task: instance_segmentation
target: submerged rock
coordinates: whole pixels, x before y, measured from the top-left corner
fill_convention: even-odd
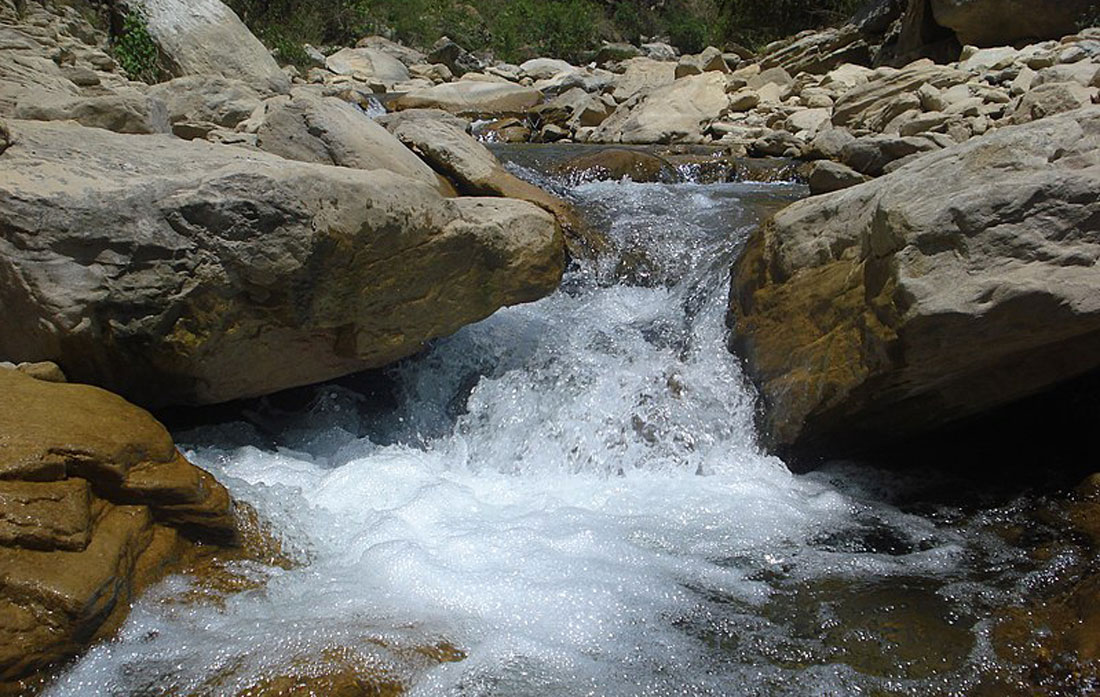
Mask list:
[[[1100,108],[1093,107],[998,132],[921,158],[874,182],[791,205],[755,233],[735,266],[731,305],[732,347],[742,355],[765,400],[764,434],[773,447],[796,454],[830,455],[916,433],[1032,394],[1100,366],[1100,265]]]
[[[227,491],[208,474],[187,462],[176,449],[168,433],[150,414],[103,390],[88,386],[41,381],[20,372],[0,369],[0,493],[0,693],[37,672],[74,655],[91,642],[116,630],[142,587],[158,579],[184,553],[192,540],[221,544],[235,541],[236,527]]]
[[[650,182],[673,181],[678,178],[675,169],[666,159],[646,151],[623,148],[605,148],[594,152],[573,157],[555,167],[556,171],[579,181],[628,180],[636,182]]]
[[[538,299],[556,289],[563,267],[562,239],[552,216],[525,202],[500,199],[445,199],[429,185],[384,169],[375,172],[294,162],[268,154],[161,136],[124,136],[67,123],[10,122],[14,142],[0,157],[0,303],[5,309],[5,330],[0,336],[0,355],[15,361],[55,360],[73,379],[105,386],[143,404],[212,403],[271,392],[389,363],[506,305]]]

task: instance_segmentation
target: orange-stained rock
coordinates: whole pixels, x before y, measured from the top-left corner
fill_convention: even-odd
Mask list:
[[[193,541],[233,544],[237,532],[229,493],[208,474],[187,462],[177,451],[168,432],[150,414],[115,395],[94,387],[43,381],[15,370],[0,369],[0,528],[0,694],[26,694],[34,689],[36,674],[77,654],[93,641],[116,630],[143,587],[159,579],[185,556]]]

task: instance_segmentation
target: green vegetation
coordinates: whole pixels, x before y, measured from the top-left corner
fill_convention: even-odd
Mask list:
[[[132,10],[123,18],[121,30],[112,37],[112,51],[115,58],[130,78],[152,84],[157,81],[160,72],[158,62],[158,52],[155,44],[149,33],[145,17],[136,10]]]
[[[472,51],[487,49],[503,60],[519,61],[536,56],[551,56],[582,62],[603,40],[637,42],[644,38],[662,36],[685,52],[699,52],[708,45],[721,45],[727,38],[754,46],[805,29],[843,20],[862,4],[863,0],[655,0],[335,0],[321,4],[307,0],[226,0],[255,33],[287,61],[303,65],[308,61],[301,47],[305,42],[317,45],[349,45],[365,35],[380,33],[418,47],[429,47],[444,34]]]
[[[758,48],[772,41],[809,29],[841,23],[851,16],[865,4],[867,0],[816,0],[811,2],[806,0],[719,0],[721,12],[726,22],[726,33],[733,40],[753,48]]]

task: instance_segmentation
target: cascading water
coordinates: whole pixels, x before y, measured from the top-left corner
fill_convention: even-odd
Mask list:
[[[398,398],[385,406],[346,386],[318,386],[309,408],[293,413],[262,405],[232,422],[177,434],[191,458],[257,509],[300,564],[286,569],[243,560],[234,569],[250,589],[210,602],[185,602],[192,579],[174,576],[138,602],[117,641],[95,647],[49,690],[49,695],[130,694],[237,695],[291,669],[334,662],[405,685],[411,695],[498,696],[847,695],[962,695],[997,663],[989,638],[989,608],[1015,601],[1030,582],[1022,553],[999,540],[982,516],[908,513],[885,502],[906,482],[878,480],[844,465],[800,478],[757,448],[753,428],[754,397],[726,343],[724,320],[730,260],[760,214],[803,194],[794,184],[589,182],[567,189],[589,215],[609,226],[622,258],[603,267],[575,267],[555,296],[502,312],[443,341],[393,371]]]

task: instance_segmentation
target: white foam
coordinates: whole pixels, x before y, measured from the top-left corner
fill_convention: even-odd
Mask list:
[[[752,398],[736,360],[725,349],[723,267],[749,219],[736,197],[763,187],[586,184],[577,193],[611,212],[619,238],[633,237],[666,263],[685,265],[669,287],[598,286],[584,269],[560,293],[532,305],[509,309],[438,344],[428,356],[401,367],[402,398],[384,437],[366,438],[355,395],[342,388],[322,388],[315,409],[284,428],[282,449],[220,447],[218,430],[193,433],[190,457],[227,483],[235,497],[251,502],[310,564],[294,571],[245,569],[271,576],[263,590],[230,596],[225,609],[163,604],[187,582],[174,578],[137,605],[118,642],[97,647],[49,694],[80,695],[90,686],[106,694],[132,694],[147,685],[179,694],[201,691],[212,674],[229,675],[212,694],[231,694],[301,658],[334,646],[375,646],[377,665],[413,682],[413,695],[787,695],[792,670],[759,658],[789,642],[784,629],[759,615],[776,592],[767,578],[948,573],[959,564],[961,543],[922,520],[840,494],[825,478],[798,478],[755,446]],[[937,539],[924,550],[901,555],[831,551],[813,541],[860,525],[857,516],[878,512],[905,539]],[[805,685],[791,694],[848,694],[865,680],[848,667],[815,664],[799,673]],[[398,648],[447,641],[466,651],[466,660],[422,672],[375,642]],[[709,636],[745,637],[737,651],[723,649],[693,630],[701,621]]]

